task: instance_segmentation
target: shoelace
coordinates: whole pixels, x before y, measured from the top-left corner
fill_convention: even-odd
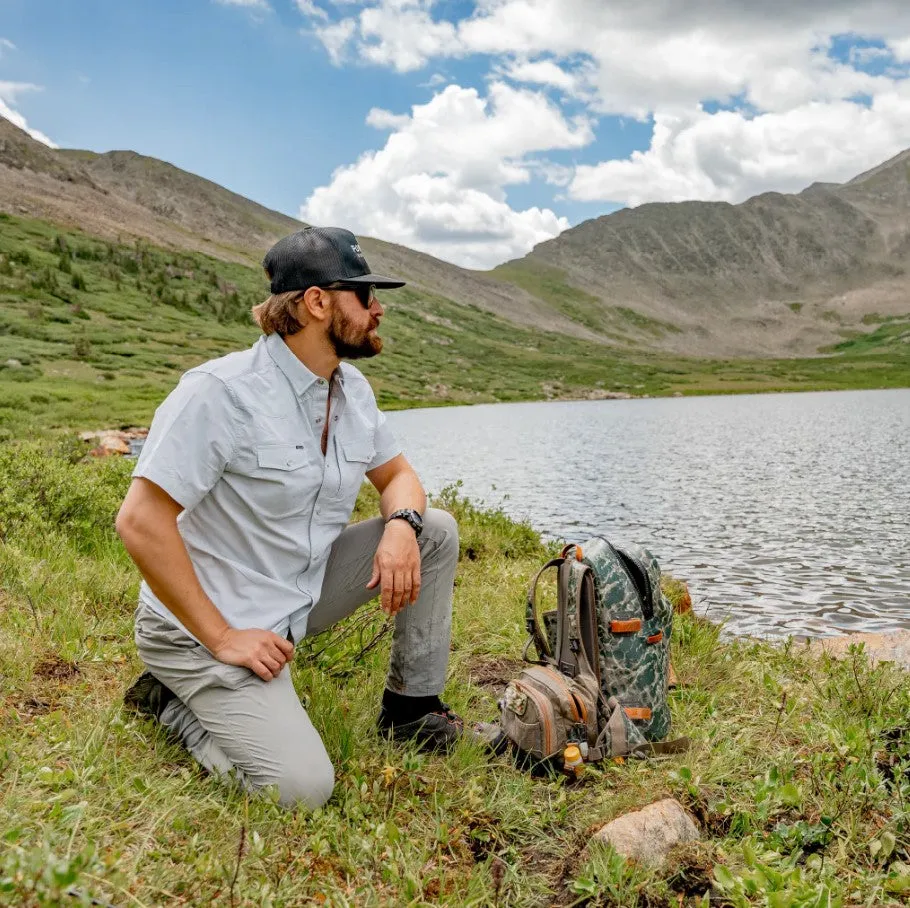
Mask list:
[[[442,709],[435,711],[435,714],[445,717],[449,721],[459,726],[463,726],[463,719],[454,712],[448,705],[443,703],[442,705]]]

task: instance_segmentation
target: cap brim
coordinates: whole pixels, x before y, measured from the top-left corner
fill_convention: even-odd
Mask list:
[[[406,282],[389,277],[371,273],[353,278],[344,278],[342,282],[346,283],[374,285],[380,289],[393,289],[405,286]]]

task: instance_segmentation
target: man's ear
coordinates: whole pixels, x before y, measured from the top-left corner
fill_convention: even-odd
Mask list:
[[[305,319],[302,323],[312,320],[323,321],[329,317],[329,311],[332,303],[331,296],[328,292],[317,287],[310,287],[304,293],[299,303],[302,308]]]

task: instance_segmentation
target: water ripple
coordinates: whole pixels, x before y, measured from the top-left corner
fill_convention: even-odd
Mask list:
[[[390,413],[389,422],[430,491],[461,479],[464,493],[526,520],[548,536],[580,541],[594,532],[647,544],[671,572],[688,580],[698,608],[715,618],[726,616],[732,632],[765,635],[806,634],[816,636],[855,631],[892,631],[910,626],[910,390],[640,400],[506,404]]]

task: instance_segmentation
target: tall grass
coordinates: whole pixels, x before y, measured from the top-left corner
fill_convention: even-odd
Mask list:
[[[122,712],[121,694],[140,669],[131,638],[131,617],[139,578],[113,532],[113,517],[129,479],[124,462],[81,463],[72,448],[49,450],[34,444],[0,447],[0,903],[19,906],[99,903],[118,905],[575,905],[648,906],[685,904],[802,906],[905,905],[910,894],[910,681],[888,665],[872,669],[859,649],[842,662],[812,655],[803,646],[721,641],[717,628],[689,615],[677,619],[673,659],[682,684],[671,697],[675,725],[693,741],[685,756],[590,766],[579,785],[556,778],[534,779],[464,743],[450,758],[425,756],[377,737],[374,724],[387,661],[388,635],[368,647],[383,621],[368,605],[356,633],[299,646],[293,669],[295,685],[338,768],[338,786],[328,806],[314,814],[284,811],[267,795],[254,798],[207,775],[154,724]],[[523,640],[523,598],[531,573],[550,552],[531,529],[464,501],[454,488],[441,501],[460,519],[461,544],[448,698],[468,718],[492,718],[500,686],[514,673]],[[675,854],[663,870],[631,866],[606,849],[586,847],[592,827],[663,796],[678,797],[702,828],[703,842]],[[363,494],[357,516],[373,513],[376,495]]]

